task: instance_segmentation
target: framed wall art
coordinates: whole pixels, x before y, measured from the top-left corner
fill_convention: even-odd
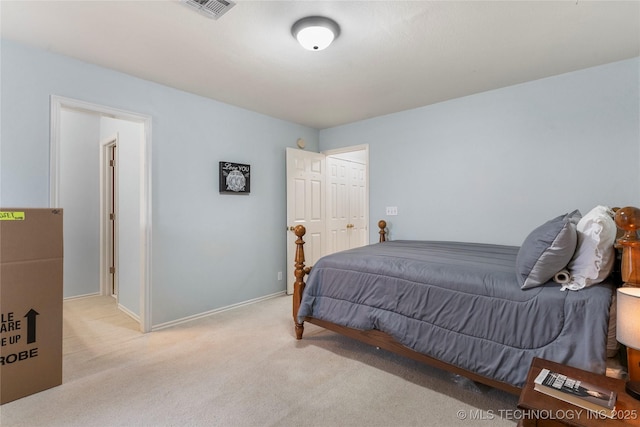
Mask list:
[[[219,192],[229,194],[246,194],[250,193],[250,166],[251,165],[221,161],[219,163]]]

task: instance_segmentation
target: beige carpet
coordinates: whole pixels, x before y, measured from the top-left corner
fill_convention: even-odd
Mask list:
[[[304,339],[298,342],[294,337],[291,316],[291,297],[283,296],[212,315],[206,318],[145,335],[138,332],[136,323],[118,311],[111,297],[94,297],[64,302],[64,372],[61,386],[0,406],[0,422],[2,426],[408,426],[515,426],[518,415],[516,409],[517,397],[487,387],[479,387],[467,380],[353,341],[308,324]]]

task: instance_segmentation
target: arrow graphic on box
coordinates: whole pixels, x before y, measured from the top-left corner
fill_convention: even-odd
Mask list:
[[[23,317],[27,317],[27,345],[36,341],[36,316],[40,314],[33,309],[29,309],[31,310]]]

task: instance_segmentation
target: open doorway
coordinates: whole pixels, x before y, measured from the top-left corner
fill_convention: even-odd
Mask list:
[[[109,295],[115,292],[119,308],[137,321],[142,332],[149,332],[151,327],[150,292],[151,185],[150,180],[151,164],[150,147],[151,117],[66,98],[51,96],[51,183],[50,206],[64,209],[65,267],[65,298],[93,295]],[[116,141],[118,149],[113,151],[118,169],[114,170],[115,196],[114,208],[115,224],[113,239],[109,235],[109,215],[105,206],[109,171],[104,157],[109,154],[110,141]],[[109,245],[112,241],[115,272],[114,282],[110,280]]]

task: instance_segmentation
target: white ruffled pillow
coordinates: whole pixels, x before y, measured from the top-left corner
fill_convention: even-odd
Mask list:
[[[571,275],[571,281],[563,285],[562,290],[578,290],[601,282],[611,273],[615,259],[615,251],[613,246],[616,238],[616,227],[613,217],[613,211],[605,206],[597,206],[579,220],[577,227],[578,243],[575,253],[567,267]]]

